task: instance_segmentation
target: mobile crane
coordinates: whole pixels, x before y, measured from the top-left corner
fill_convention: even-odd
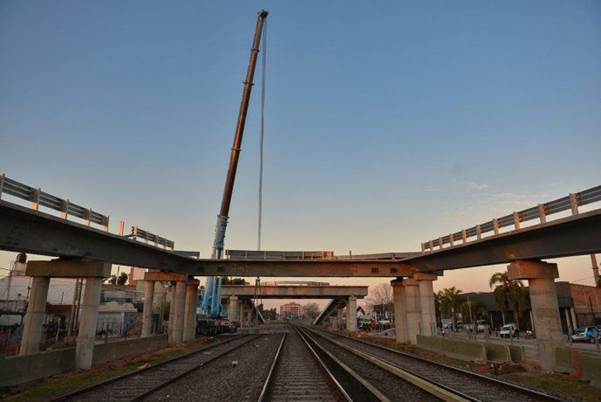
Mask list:
[[[250,53],[250,57],[245,81],[233,145],[231,151],[228,170],[224,188],[220,211],[217,218],[211,259],[221,259],[223,256],[224,244],[226,229],[229,217],[229,212],[238,163],[252,89],[254,76],[263,30],[268,13],[266,10],[261,10],[258,14],[255,33]],[[201,305],[204,314],[210,318],[218,318],[222,317],[221,306],[221,277],[208,277]]]

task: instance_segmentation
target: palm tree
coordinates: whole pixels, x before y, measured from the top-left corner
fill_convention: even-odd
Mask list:
[[[439,300],[441,312],[448,316],[450,315],[453,321],[453,326],[455,329],[456,321],[456,315],[459,309],[460,304],[463,302],[463,296],[461,295],[462,291],[453,287],[449,288],[446,288],[439,292],[437,296]]]
[[[519,332],[519,321],[528,302],[528,292],[524,289],[523,285],[520,281],[509,279],[506,272],[497,272],[491,276],[489,283],[490,287],[494,289],[495,301],[502,314],[503,324],[505,324],[505,315],[511,305],[514,317],[514,320]]]

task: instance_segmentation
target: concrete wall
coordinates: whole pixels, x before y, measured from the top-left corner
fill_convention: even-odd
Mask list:
[[[95,346],[93,361],[94,365],[124,357],[131,356],[162,348],[167,346],[167,335],[160,335],[144,338],[134,338],[129,340],[118,342],[103,344],[99,344]]]
[[[592,386],[601,389],[601,357],[597,354],[589,353],[578,350],[565,347],[557,347],[555,350],[556,366],[555,371],[568,374],[577,379],[589,381]]]
[[[432,351],[438,352],[448,356],[462,360],[483,362],[488,361],[502,363],[509,362],[513,362],[517,363],[522,361],[524,352],[521,347],[513,345],[504,345],[492,343],[477,342],[446,337],[417,335],[417,346]]]
[[[474,342],[442,337],[417,335],[417,346],[432,351],[439,352],[450,357],[462,360],[485,362],[486,361],[487,355],[484,345]]]
[[[75,370],[75,348],[68,348],[68,349],[46,352],[24,356],[19,356],[0,359],[0,387],[12,386],[70,371]]]
[[[18,356],[6,358],[0,358],[0,387],[12,386],[75,370],[75,348],[68,348],[59,350],[46,352],[25,356]],[[95,345],[93,364],[98,364],[119,358],[136,355],[152,350],[167,346],[167,335],[145,338],[137,338],[125,341]]]

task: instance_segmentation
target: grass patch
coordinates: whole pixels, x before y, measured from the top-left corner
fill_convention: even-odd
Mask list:
[[[601,391],[593,387],[586,382],[580,381],[561,374],[546,374],[527,372],[529,373],[514,373],[502,376],[500,377],[512,381],[546,390],[558,395],[570,397],[585,402],[596,402],[601,401]]]

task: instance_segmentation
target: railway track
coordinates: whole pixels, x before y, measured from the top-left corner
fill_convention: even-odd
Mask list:
[[[237,349],[259,337],[246,335],[234,337],[230,339],[160,363],[141,370],[115,377],[103,382],[60,396],[52,401],[136,401],[141,400],[162,388],[215,360]]]
[[[336,401],[350,401],[351,399],[341,385],[299,331],[293,330],[282,338],[258,399],[259,402],[270,401],[315,401],[319,400]]]
[[[558,401],[563,399],[542,392],[462,369],[430,361],[411,354],[342,335],[324,331],[304,329],[319,338],[334,345],[344,351],[367,359],[380,367],[407,374],[426,390],[438,388],[438,392],[446,390],[446,394],[437,395],[442,399],[450,398],[454,400],[477,401]]]

